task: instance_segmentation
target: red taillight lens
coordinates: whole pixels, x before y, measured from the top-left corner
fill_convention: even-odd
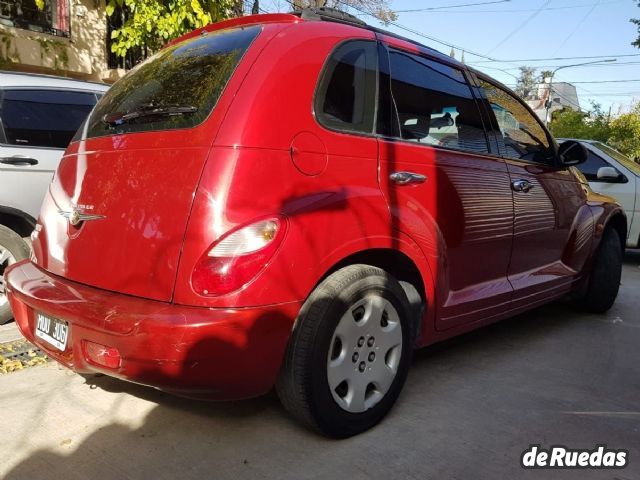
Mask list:
[[[115,348],[106,346],[89,341],[83,339],[82,344],[84,352],[85,358],[91,363],[113,369],[119,368],[121,361],[121,357],[119,351]]]
[[[254,278],[267,264],[278,248],[284,235],[285,223],[282,218],[271,218],[256,222],[230,232],[215,242],[209,250],[201,258],[196,265],[192,274],[191,281],[193,287],[196,292],[203,295],[221,295],[237,290]]]

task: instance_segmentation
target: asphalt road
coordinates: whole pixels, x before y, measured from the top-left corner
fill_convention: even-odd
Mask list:
[[[380,426],[362,435],[343,441],[327,440],[301,428],[286,415],[274,395],[242,402],[213,404],[180,399],[152,390],[103,377],[87,380],[52,364],[0,377],[0,478],[13,479],[209,478],[338,479],[381,478],[454,479],[640,479],[640,252],[627,253],[621,294],[614,308],[604,316],[582,314],[564,303],[554,304],[417,353],[407,385],[396,407]],[[611,448],[629,450],[629,464],[624,470],[522,470],[519,456],[531,443],[593,449],[596,444],[606,444]]]

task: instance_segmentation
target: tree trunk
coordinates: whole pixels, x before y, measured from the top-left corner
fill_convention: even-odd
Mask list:
[[[233,16],[236,17],[240,17],[244,15],[244,4],[243,0],[236,0],[233,7]]]

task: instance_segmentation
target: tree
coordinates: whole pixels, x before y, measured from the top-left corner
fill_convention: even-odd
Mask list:
[[[357,13],[368,14],[376,18],[385,24],[397,20],[397,14],[389,8],[389,0],[293,0],[295,10],[311,7],[321,7],[340,8],[345,6],[353,8]]]
[[[611,122],[611,134],[608,143],[616,149],[637,161],[640,161],[640,103],[636,103],[629,113],[621,114]]]
[[[566,108],[553,112],[550,130],[555,137],[562,138],[575,138],[580,139],[595,140],[607,143],[612,133],[612,126],[607,115],[602,110],[601,106],[593,102],[591,111],[586,113],[569,108]]]
[[[640,19],[631,19],[630,22],[634,24],[638,27],[638,36],[635,41],[630,44],[634,46],[640,48]],[[638,2],[638,6],[640,7],[640,2]]]
[[[520,73],[516,84],[515,91],[518,95],[524,99],[526,99],[532,96],[537,88],[536,70],[534,67],[522,66],[519,67]]]
[[[567,108],[554,112],[550,127],[551,131],[556,138],[574,138],[600,141],[608,144],[636,161],[640,161],[640,103],[635,104],[629,113],[622,114],[610,121],[609,116],[603,112],[599,104],[593,103],[591,111],[587,113]]]
[[[122,27],[113,31],[111,48],[112,52],[124,57],[129,50],[139,47],[145,47],[152,51],[158,49],[168,41],[178,37],[192,30],[216,21],[222,20],[242,13],[242,0],[174,0],[170,1],[158,0],[108,0],[106,10],[108,16],[112,15],[119,9],[127,9],[129,14]]]

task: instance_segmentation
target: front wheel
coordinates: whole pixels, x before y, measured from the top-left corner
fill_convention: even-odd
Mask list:
[[[365,265],[352,265],[335,272],[323,281],[310,296],[302,308],[288,346],[282,370],[276,388],[282,403],[296,417],[307,425],[327,435],[340,438],[358,434],[377,424],[391,408],[399,395],[406,378],[412,354],[411,329],[411,311],[407,297],[401,285],[388,273],[378,268]]]
[[[12,230],[0,224],[0,326],[12,320],[12,315],[6,294],[3,275],[6,268],[11,264],[29,257],[30,252],[29,247],[19,235]]]
[[[603,313],[610,309],[615,301],[618,293],[621,279],[623,250],[621,240],[617,231],[612,228],[607,228],[604,233],[600,244],[593,258],[593,267],[585,294],[582,298],[580,303],[585,306],[587,310],[596,313]]]

